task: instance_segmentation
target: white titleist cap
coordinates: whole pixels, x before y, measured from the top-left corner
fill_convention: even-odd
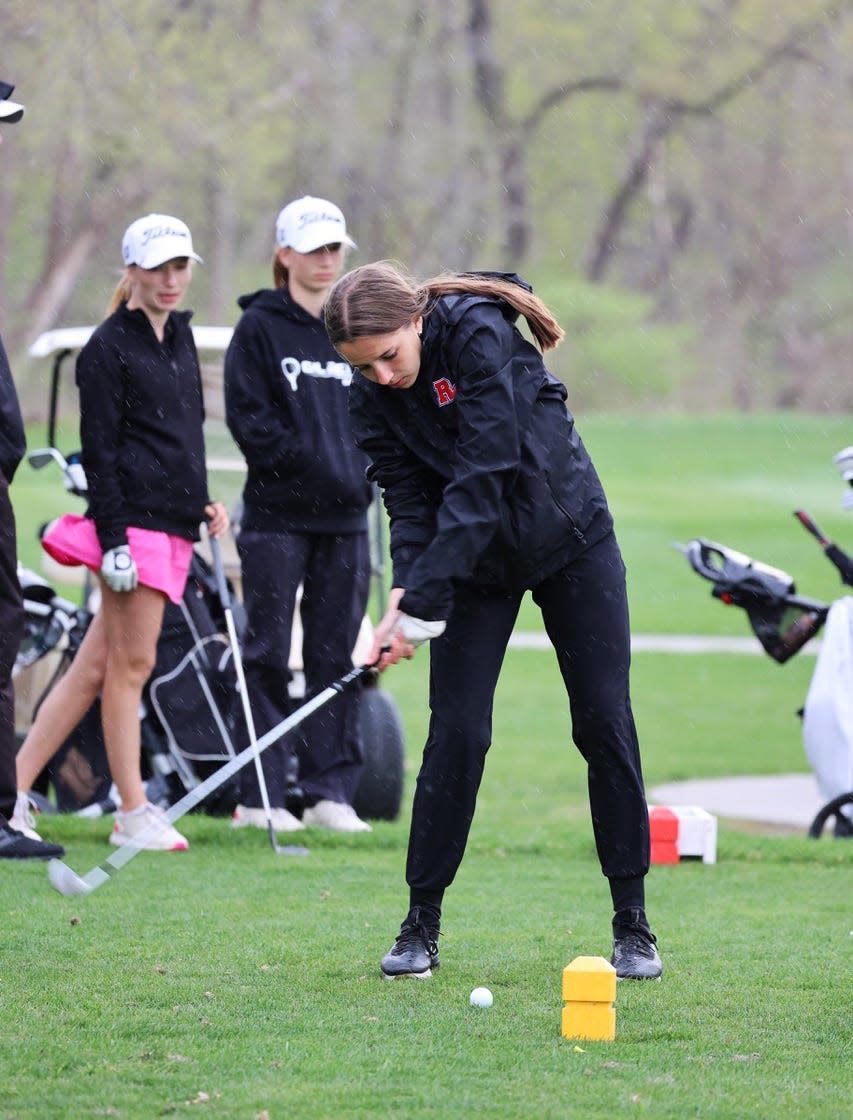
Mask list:
[[[202,263],[202,258],[194,252],[190,231],[185,223],[174,217],[161,214],[150,214],[135,221],[127,228],[122,241],[123,260],[126,266],[134,264],[144,269],[153,269],[167,261],[179,258],[191,258]]]
[[[307,253],[327,245],[341,243],[356,249],[356,244],[347,234],[345,221],[342,211],[330,201],[309,196],[305,196],[289,204],[282,209],[276,221],[276,236],[279,247],[289,247],[300,253]]]

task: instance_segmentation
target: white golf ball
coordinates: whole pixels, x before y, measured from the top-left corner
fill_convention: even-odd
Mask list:
[[[483,1008],[490,1008],[493,1004],[493,996],[490,990],[486,987],[477,987],[471,992],[470,999],[471,1006]]]

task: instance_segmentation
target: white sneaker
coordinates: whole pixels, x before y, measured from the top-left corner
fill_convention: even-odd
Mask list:
[[[17,790],[14,812],[9,822],[11,828],[21,833],[32,840],[40,841],[41,838],[36,830],[36,822],[27,793]]]
[[[110,836],[110,843],[117,846],[136,845],[144,850],[161,851],[184,851],[188,849],[188,841],[167,822],[165,810],[147,802],[141,808],[126,814],[119,811],[116,815],[114,829]]]
[[[353,807],[348,804],[324,799],[316,803],[313,807],[305,809],[303,817],[304,824],[310,827],[316,827],[343,833],[366,832],[372,832],[372,826],[358,817]]]
[[[236,828],[250,826],[267,830],[267,824],[266,811],[262,808],[249,807],[238,805],[234,811],[231,822],[231,827]],[[306,827],[301,820],[282,807],[271,807],[271,816],[274,832],[293,832],[302,830]]]

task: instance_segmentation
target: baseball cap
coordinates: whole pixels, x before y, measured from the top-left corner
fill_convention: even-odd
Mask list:
[[[276,236],[279,247],[289,247],[300,253],[311,252],[325,245],[340,243],[356,248],[356,243],[347,235],[345,219],[339,207],[327,200],[310,196],[305,196],[290,203],[281,210],[276,221]]]
[[[7,123],[15,123],[19,121],[24,114],[24,106],[9,99],[14,89],[13,85],[0,80],[0,121],[4,121]]]
[[[172,259],[186,257],[202,263],[202,258],[194,252],[189,228],[184,222],[172,216],[153,213],[134,221],[127,229],[122,240],[122,252],[125,265],[135,264],[144,269],[152,269]]]

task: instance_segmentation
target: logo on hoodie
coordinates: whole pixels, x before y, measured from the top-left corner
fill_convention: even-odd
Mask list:
[[[325,379],[332,379],[339,380],[345,388],[351,384],[353,374],[352,368],[348,363],[340,361],[331,361],[324,363],[314,360],[300,360],[289,356],[281,360],[282,373],[295,393],[300,375]]]

